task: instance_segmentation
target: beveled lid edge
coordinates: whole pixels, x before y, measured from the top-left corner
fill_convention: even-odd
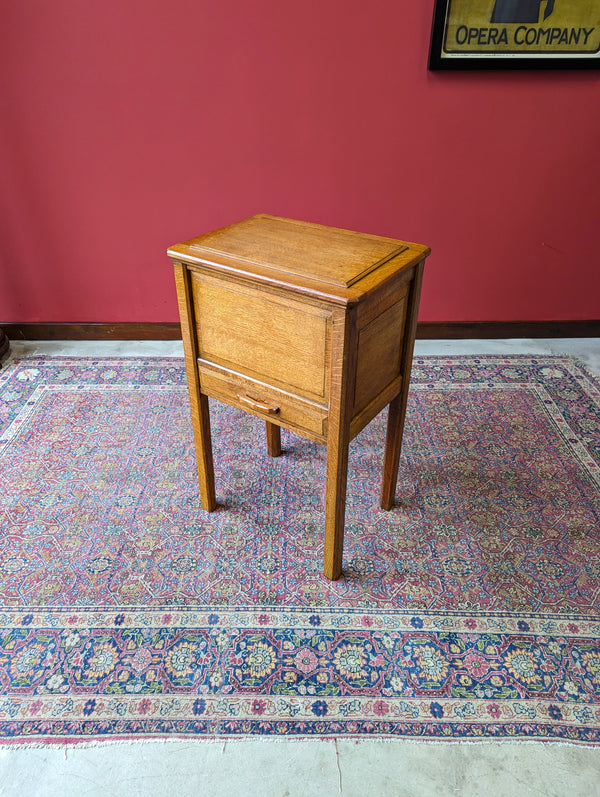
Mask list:
[[[251,258],[240,255],[234,255],[225,251],[204,245],[194,244],[188,244],[190,249],[201,254],[214,255],[230,261],[250,264],[276,272],[286,274],[316,282],[334,285],[341,288],[348,288],[388,261],[397,256],[409,248],[407,244],[401,245],[371,264],[348,280],[338,280],[321,276],[317,276],[279,264],[266,262],[256,258]],[[213,262],[213,261],[203,257],[204,262]]]
[[[378,268],[399,257],[406,260],[401,267],[401,271],[427,258],[431,251],[427,245],[335,227],[263,213],[258,213],[239,221],[205,233],[183,242],[174,244],[168,248],[167,255],[172,259],[215,269],[243,279],[257,278],[260,282],[329,301],[344,304],[354,304],[362,292],[359,283]],[[332,229],[361,237],[387,241],[398,244],[397,248],[369,266],[347,283],[339,281],[329,281],[321,277],[312,276],[255,260],[225,253],[201,244],[202,239],[247,220],[258,218],[276,219],[298,225],[308,225],[325,229]],[[244,264],[257,267],[258,271],[245,268]],[[203,256],[212,254],[218,257]]]

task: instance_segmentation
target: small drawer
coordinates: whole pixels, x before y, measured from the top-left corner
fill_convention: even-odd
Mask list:
[[[222,370],[211,363],[199,360],[198,364],[200,376],[201,390],[205,394],[247,411],[275,424],[291,429],[320,442],[326,442],[327,426],[327,409],[299,397],[291,395],[254,380],[249,379],[231,371]]]

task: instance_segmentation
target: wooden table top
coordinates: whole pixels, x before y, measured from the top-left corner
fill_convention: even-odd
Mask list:
[[[232,273],[343,304],[351,304],[401,269],[407,268],[430,253],[428,247],[404,241],[263,214],[259,214],[231,225],[173,246],[167,251],[170,257]]]

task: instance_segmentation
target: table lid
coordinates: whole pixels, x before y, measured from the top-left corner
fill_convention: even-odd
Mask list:
[[[169,254],[175,256],[186,255],[203,262],[221,264],[231,267],[237,264],[246,272],[252,271],[254,267],[286,275],[347,289],[386,262],[409,248],[409,244],[398,240],[262,214],[252,217],[170,248]]]

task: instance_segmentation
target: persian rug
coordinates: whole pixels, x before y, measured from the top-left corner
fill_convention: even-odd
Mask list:
[[[322,576],[325,449],[284,431],[284,457],[268,458],[261,421],[216,402],[211,405],[218,511],[207,515],[200,506],[185,374],[182,359],[24,358],[0,371],[0,743],[9,744],[164,738],[226,738],[247,736],[558,740],[597,744],[600,738],[600,383],[575,360],[558,357],[423,357],[415,358],[395,508],[385,513],[378,505],[385,432],[385,411],[351,444],[343,577],[333,584]]]

